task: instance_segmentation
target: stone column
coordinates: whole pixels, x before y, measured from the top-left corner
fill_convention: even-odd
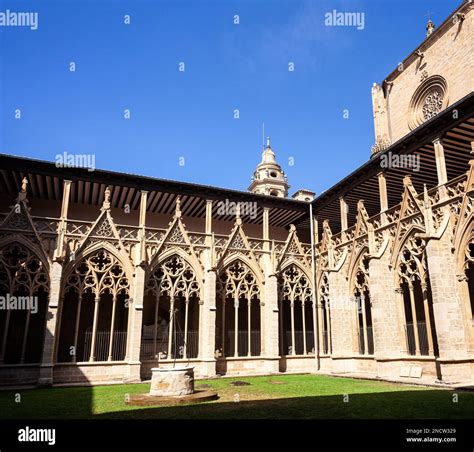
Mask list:
[[[347,270],[345,265],[337,272],[330,272],[328,277],[329,279],[329,299],[331,328],[332,348],[333,370],[339,372],[353,371],[348,360],[358,354],[358,348],[357,306],[355,300],[349,289],[349,283],[346,278]]]
[[[48,386],[53,384],[53,374],[54,362],[56,358],[59,340],[60,320],[61,313],[60,298],[61,282],[63,267],[62,263],[64,255],[65,236],[67,228],[67,222],[71,182],[70,180],[64,180],[63,189],[63,194],[56,247],[53,258],[53,262],[50,269],[50,291],[45,323],[45,332],[43,340],[43,346],[38,383],[39,386]]]
[[[279,315],[278,296],[278,287],[277,276],[274,274],[267,274],[265,278],[264,299],[263,306],[261,306],[261,318],[262,330],[261,334],[262,354],[266,362],[266,371],[271,373],[279,371]]]
[[[208,248],[204,252],[205,271],[204,278],[204,299],[200,301],[199,358],[201,362],[201,375],[211,377],[216,375],[216,358],[215,354],[216,348],[216,342],[215,338],[216,332],[216,313],[217,309],[216,302],[216,290],[217,278],[215,265],[214,246],[214,241],[212,231],[212,200],[206,200],[206,213],[205,226],[206,238],[205,242]]]
[[[127,336],[127,351],[125,360],[128,364],[124,380],[128,382],[137,382],[141,381],[140,369],[141,365],[140,359],[142,328],[143,314],[143,308],[145,285],[145,266],[147,262],[146,255],[146,239],[145,235],[146,219],[147,192],[142,190],[141,195],[139,217],[139,228],[140,245],[136,250],[134,265],[133,287],[132,300],[128,303],[129,312]]]
[[[261,356],[265,358],[265,371],[271,373],[275,373],[279,371],[279,328],[280,330],[279,317],[280,316],[278,298],[278,283],[271,255],[269,235],[269,220],[270,208],[264,206],[263,213],[263,232],[262,236],[264,241],[263,249],[265,253],[263,257],[263,261],[265,276],[264,292],[260,310],[261,322]]]
[[[470,363],[462,362],[463,359],[467,359],[469,354],[469,327],[463,306],[465,302],[459,292],[460,287],[456,273],[456,255],[451,252],[451,232],[449,225],[441,238],[429,240],[426,247],[427,264],[432,296],[434,321],[439,352],[438,362],[440,363],[441,376],[444,382],[453,382],[467,380],[473,377],[470,372]]]
[[[201,362],[202,376],[211,377],[216,375],[216,361],[215,352],[216,346],[215,342],[216,326],[216,272],[215,268],[208,268],[205,273],[204,280],[204,299],[200,305],[199,352],[199,358]]]
[[[124,378],[125,382],[138,382],[141,380],[140,373],[141,362],[140,361],[141,337],[142,329],[143,305],[145,278],[145,270],[140,266],[136,266],[133,284],[133,299],[129,301],[128,307],[129,309],[129,317],[127,337],[127,353],[126,360],[128,364],[126,374]]]
[[[374,340],[374,354],[377,359],[390,359],[399,358],[406,348],[406,341],[404,329],[405,319],[400,317],[403,310],[403,299],[401,294],[397,293],[392,272],[389,268],[389,261],[390,257],[387,249],[381,258],[374,258],[369,260],[369,285],[371,304],[371,310]]]
[[[60,302],[60,290],[62,271],[62,265],[58,262],[53,262],[50,271],[50,288],[48,308],[46,314],[45,334],[43,341],[43,349],[38,382],[38,386],[50,386],[53,382],[53,372],[55,355],[55,351],[59,339],[55,333],[60,331],[58,327],[60,320],[58,313]]]

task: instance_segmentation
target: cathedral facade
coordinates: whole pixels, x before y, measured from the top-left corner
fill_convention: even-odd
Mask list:
[[[437,28],[429,21],[424,41],[380,84],[372,86],[375,138],[369,161],[316,198],[310,190],[299,190],[288,199],[289,183],[268,140],[247,192],[230,190],[65,165],[0,154],[0,385],[134,382],[149,378],[153,366],[193,365],[197,376],[316,372],[409,382],[458,384],[474,381],[474,1],[465,1]]]

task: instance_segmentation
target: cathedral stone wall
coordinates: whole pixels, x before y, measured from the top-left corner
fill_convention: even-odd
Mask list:
[[[446,82],[446,87],[441,87],[438,83],[436,86],[443,98],[438,107],[436,101],[431,102],[434,114],[453,104],[471,92],[474,81],[474,8],[473,2],[465,2],[458,11],[460,15],[453,14],[448,20],[423,41],[421,45],[388,76],[384,83],[385,106],[381,107],[382,102],[376,103],[378,112],[374,110],[376,130],[379,139],[384,136],[393,144],[410,132],[415,126],[420,125],[420,121],[410,124],[412,116],[417,113],[413,109],[418,110],[430,102],[424,102],[427,96],[434,92],[430,89],[420,93],[421,98],[418,105],[411,105],[416,91],[423,88],[424,84],[429,84],[429,80],[433,77],[442,77]],[[379,119],[381,115],[388,115],[388,131],[382,131],[386,126],[383,120]]]

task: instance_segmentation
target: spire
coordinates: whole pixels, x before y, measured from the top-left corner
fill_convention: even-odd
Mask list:
[[[254,193],[263,194],[280,197],[287,197],[289,187],[286,176],[280,165],[276,162],[275,152],[272,150],[270,142],[270,137],[266,137],[266,144],[263,149],[261,162],[257,166],[249,190]]]
[[[261,164],[277,164],[275,157],[275,154],[271,148],[270,143],[270,137],[267,137],[266,146],[262,154],[262,159]]]
[[[435,24],[432,22],[431,17],[432,12],[428,12],[426,15],[426,16],[428,19],[426,27],[426,37],[430,36],[433,32],[435,28]]]

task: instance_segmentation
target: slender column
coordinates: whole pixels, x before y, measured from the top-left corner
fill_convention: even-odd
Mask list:
[[[249,299],[247,300],[248,310],[248,356],[251,356],[251,299]]]
[[[315,245],[319,242],[318,231],[318,223],[317,218],[313,216],[312,204],[310,202],[310,207],[309,211],[310,215],[310,231],[311,253],[311,276],[312,298],[313,333],[314,349],[314,353],[317,364],[318,371],[320,367],[320,361],[319,359],[321,343],[317,332],[320,331],[319,322],[320,313],[318,309],[316,274],[315,255]]]
[[[113,347],[114,331],[115,323],[116,307],[116,303],[117,299],[115,294],[113,297],[111,320],[109,343],[108,361],[112,361],[113,353]]]
[[[269,240],[269,214],[270,210],[268,207],[264,207],[263,210],[263,219],[262,232],[263,240]]]
[[[224,298],[222,303],[223,309],[222,329],[222,356],[225,357],[225,353],[226,325],[226,310],[227,306],[226,299]]]
[[[362,314],[363,328],[364,348],[364,354],[368,354],[368,339],[367,330],[366,309],[366,297],[365,293],[360,293],[361,297],[360,298],[362,306],[361,305]]]
[[[326,353],[324,349],[324,338],[323,334],[324,326],[324,311],[323,307],[320,302],[319,304],[318,302],[318,329],[319,345],[320,345],[319,349],[319,353],[321,354],[325,354]]]
[[[95,356],[96,348],[96,339],[98,322],[99,308],[100,296],[96,296],[94,308],[93,325],[91,344],[91,351],[89,360],[90,362],[95,361],[96,355]]]
[[[234,301],[234,357],[238,357],[238,329],[239,327],[238,320],[239,300],[237,299],[235,300]]]
[[[167,359],[172,359],[172,344],[173,340],[174,320],[174,297],[171,297],[170,300],[169,320],[168,337],[168,352]]]
[[[0,364],[4,363],[4,358],[6,349],[6,345],[8,336],[9,325],[10,321],[10,315],[11,311],[7,309],[6,314],[6,318],[5,318],[2,341],[2,345],[0,353]]]
[[[340,203],[340,207],[341,225],[341,231],[345,231],[348,227],[348,207],[344,197],[340,197],[339,199]]]
[[[80,317],[82,302],[82,294],[78,294],[78,302],[76,312],[76,317],[74,333],[74,340],[73,344],[74,350],[74,354],[72,362],[75,363],[77,362],[77,348],[78,338],[80,323]]]
[[[282,356],[286,355],[286,352],[284,348],[284,339],[283,320],[283,302],[281,299],[279,302],[279,319],[280,339],[281,337],[280,344],[280,352]]]
[[[386,179],[384,173],[380,172],[382,173],[378,173],[379,194],[380,202],[380,212],[382,213],[388,210],[388,199],[387,190]]]
[[[30,319],[30,310],[28,309],[26,313],[25,325],[24,330],[22,344],[22,349],[21,354],[20,363],[24,363],[26,348],[28,336],[29,327]]]
[[[294,309],[294,300],[291,300],[290,304],[291,314],[291,332],[292,340],[291,355],[295,355],[296,354],[295,349],[295,328]]]
[[[50,268],[50,287],[48,305],[46,316],[45,331],[43,342],[42,353],[38,383],[39,386],[50,386],[53,382],[53,373],[54,363],[57,358],[63,301],[60,297],[61,280],[63,267],[65,237],[67,228],[67,220],[71,186],[72,182],[64,179],[60,222],[58,226],[57,245],[54,254],[53,262]]]
[[[187,351],[188,331],[188,320],[189,304],[189,300],[190,299],[186,298],[185,303],[185,316],[184,335],[184,340],[183,355],[183,359],[187,359]]]
[[[153,353],[153,357],[156,358],[157,356],[157,344],[158,324],[159,303],[159,294],[156,298],[155,303],[154,324],[154,332]]]
[[[445,158],[444,153],[444,148],[442,140],[438,137],[433,141],[436,164],[437,169],[438,185],[444,185],[447,181],[447,174]]]
[[[135,272],[133,276],[133,290],[131,297],[128,301],[128,312],[127,343],[125,360],[127,364],[126,374],[124,378],[125,382],[135,382],[140,381],[140,370],[141,364],[140,359],[143,316],[143,305],[145,289],[145,264],[147,260],[146,255],[146,239],[145,235],[146,221],[147,191],[141,191],[140,205],[139,224],[140,247],[139,252],[135,255],[134,266]]]
[[[203,299],[199,301],[199,358],[201,361],[201,369],[202,375],[211,377],[216,375],[216,280],[216,275],[214,245],[214,241],[212,231],[212,200],[206,200],[206,218],[205,229],[206,235],[205,242],[206,248],[203,252],[204,266],[205,267],[204,276]],[[225,343],[224,339],[225,329],[225,321],[223,321],[222,340],[222,357],[225,357]],[[225,319],[225,301],[222,301],[223,317]]]
[[[307,353],[306,333],[306,329],[305,312],[305,304],[304,300],[301,300],[302,318],[303,339],[303,354],[306,355]]]
[[[429,353],[430,357],[434,355],[434,348],[432,332],[431,325],[431,321],[429,309],[428,296],[427,285],[425,281],[422,285],[422,289],[424,309],[426,325],[428,341]]]
[[[409,286],[410,300],[412,316],[414,334],[415,342],[415,351],[416,355],[420,355],[419,337],[418,330],[418,325],[416,311],[415,299],[413,286],[411,282],[410,281]]]
[[[330,308],[328,304],[326,302],[326,310],[325,308],[326,313],[327,333],[326,331],[327,339],[326,337],[327,342],[327,346],[328,354],[331,354],[332,352],[331,330],[330,312]]]

